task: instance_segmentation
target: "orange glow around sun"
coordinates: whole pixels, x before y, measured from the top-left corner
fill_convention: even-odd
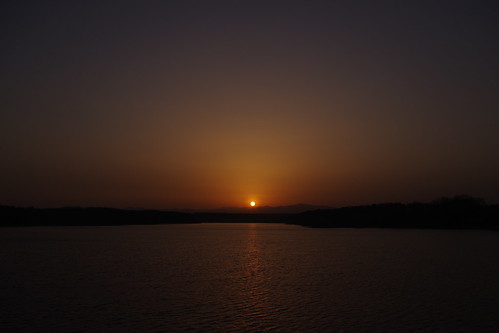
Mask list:
[[[252,207],[256,206],[256,204],[253,200],[252,202],[251,200],[250,205]]]

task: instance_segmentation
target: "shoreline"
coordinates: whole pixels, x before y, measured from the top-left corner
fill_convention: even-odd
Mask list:
[[[154,210],[132,210],[94,207],[84,208],[80,207],[70,208],[24,208],[8,206],[0,206],[0,227],[68,226],[101,226],[134,225],[181,224],[214,223],[279,223],[296,225],[315,228],[371,228],[394,229],[442,229],[465,230],[499,230],[499,205],[485,205],[470,201],[464,202],[450,201],[437,203],[415,203],[409,204],[393,203],[315,210],[292,214],[268,213],[206,213],[198,212],[194,213]]]

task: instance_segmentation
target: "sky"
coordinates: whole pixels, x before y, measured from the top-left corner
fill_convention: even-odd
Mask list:
[[[441,196],[467,194],[483,198],[490,203],[499,203],[499,6],[492,1],[249,1],[3,1],[0,5],[0,73],[0,204],[37,207],[96,206],[170,209],[245,206],[251,201],[272,206],[301,203],[342,206],[388,202],[430,201]]]

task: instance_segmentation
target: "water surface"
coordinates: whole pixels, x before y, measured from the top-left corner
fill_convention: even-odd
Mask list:
[[[287,332],[398,332],[402,331],[499,332],[499,233],[487,231],[398,230],[363,229],[311,229],[280,224],[199,224],[146,226],[7,228],[0,229],[0,314],[0,332],[130,331],[175,332],[195,331],[218,332],[270,331]]]

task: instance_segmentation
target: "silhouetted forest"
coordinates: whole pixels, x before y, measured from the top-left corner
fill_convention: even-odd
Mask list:
[[[429,203],[390,203],[316,210],[295,214],[248,214],[226,213],[193,213],[152,210],[129,210],[106,208],[53,208],[49,209],[27,208],[21,208],[9,206],[0,206],[0,226],[6,227],[27,226],[84,226],[170,224],[205,223],[285,223],[311,227],[334,228],[420,228],[443,229],[488,229],[499,230],[499,205],[488,205],[481,199],[463,195],[450,198],[444,197]]]
[[[412,203],[408,204],[394,203],[377,204],[365,206],[344,207],[335,209],[310,211],[294,215],[291,223],[311,227],[342,228],[415,228],[450,229],[499,229],[499,205],[486,205],[482,199],[463,195],[450,198],[446,197],[440,198],[430,203]]]
[[[0,206],[0,226],[8,227],[23,226],[80,226],[135,225],[166,224],[207,223],[282,223],[288,221],[290,215],[288,214],[216,213],[212,212],[204,213],[193,213],[177,212],[154,210],[129,210],[106,208],[83,208],[79,207],[59,208],[42,209],[34,208],[21,208],[9,206]]]
[[[105,225],[155,224],[182,223],[187,223],[191,222],[188,214],[155,210],[126,210],[107,208],[80,208],[80,207],[41,209],[33,208],[21,208],[6,206],[0,206],[1,226],[75,226],[86,225],[90,226]]]

